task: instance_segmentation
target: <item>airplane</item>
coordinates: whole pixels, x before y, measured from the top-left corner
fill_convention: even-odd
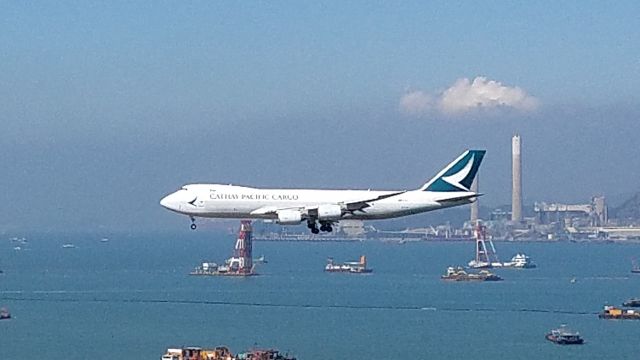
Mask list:
[[[233,185],[213,184],[189,184],[161,199],[160,205],[167,209],[190,217],[192,230],[196,230],[195,218],[270,219],[281,225],[297,225],[305,222],[312,233],[317,234],[321,231],[331,232],[335,224],[343,219],[367,220],[396,218],[440,209],[472,203],[482,194],[470,190],[486,150],[467,150],[443,169],[434,177],[418,189],[393,191],[301,189],[266,189]]]

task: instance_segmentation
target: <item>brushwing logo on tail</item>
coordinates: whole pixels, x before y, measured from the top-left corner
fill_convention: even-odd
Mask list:
[[[469,150],[453,163],[437,178],[428,185],[424,190],[429,191],[449,192],[464,191],[469,191],[472,183],[476,175],[485,152],[484,150]]]
[[[461,183],[469,174],[472,168],[474,156],[473,154],[471,158],[464,167],[464,168],[457,172],[452,175],[446,176],[442,176],[441,179],[453,186],[457,188],[461,191],[469,191],[469,188],[464,187]]]

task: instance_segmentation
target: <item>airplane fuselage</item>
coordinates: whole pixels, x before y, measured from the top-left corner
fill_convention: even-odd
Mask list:
[[[347,190],[281,189],[264,189],[240,186],[212,184],[196,184],[185,186],[176,193],[176,198],[181,197],[187,201],[176,201],[172,203],[170,196],[163,200],[163,205],[173,211],[192,216],[212,218],[239,218],[278,219],[277,213],[266,211],[272,209],[297,209],[307,207],[314,207],[326,204],[342,204],[396,194],[397,195],[370,203],[368,207],[360,210],[343,214],[341,219],[384,219],[398,217],[425,212],[436,209],[470,203],[470,199],[442,203],[438,201],[446,200],[442,193],[415,190],[405,192],[397,191]]]

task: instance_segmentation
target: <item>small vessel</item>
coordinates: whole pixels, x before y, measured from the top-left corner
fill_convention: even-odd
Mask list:
[[[372,268],[367,268],[366,256],[362,255],[359,261],[354,261],[346,262],[342,264],[336,264],[332,258],[328,258],[328,262],[325,267],[325,271],[328,272],[353,273],[363,274],[372,272]]]
[[[107,238],[103,238],[99,241],[103,243],[109,242],[109,239]]]
[[[440,277],[442,280],[453,281],[499,281],[503,280],[501,277],[486,270],[481,270],[477,273],[470,273],[466,272],[461,266],[454,267],[449,266],[446,273]]]
[[[262,255],[258,258],[254,259],[253,260],[254,263],[258,263],[265,264],[269,262],[266,260],[264,255]]]
[[[640,273],[640,266],[637,261],[638,260],[634,258],[633,260],[632,258],[632,266],[631,273]]]
[[[161,358],[161,360],[197,360],[218,359],[233,360],[237,359],[226,346],[220,346],[213,349],[205,349],[198,347],[170,348],[165,353]]]
[[[6,308],[0,308],[0,320],[4,320],[9,319],[11,318],[11,314],[9,312]]]
[[[292,357],[287,354],[281,354],[278,350],[272,349],[252,349],[252,350],[238,354],[235,359],[240,360],[296,360],[296,358]]]
[[[545,335],[546,339],[557,344],[562,345],[583,344],[584,342],[579,333],[569,330],[564,324],[560,328],[551,330],[550,332]]]
[[[531,261],[530,257],[523,253],[517,253],[516,255],[512,257],[511,261],[509,262],[503,263],[504,267],[523,268],[536,268],[536,264]]]
[[[578,278],[574,277],[570,280],[570,283],[575,284],[573,283],[577,283],[577,279]]]
[[[12,249],[15,251],[19,251],[23,249],[19,246],[17,246]]]
[[[623,301],[623,306],[628,307],[640,307],[640,298],[633,298],[629,299],[624,302]]]
[[[62,248],[68,249],[75,248],[77,247],[73,244],[69,243],[65,244],[64,245],[63,243]]]
[[[599,313],[598,317],[602,319],[623,319],[640,320],[640,313],[638,310],[617,308],[618,307],[608,306],[604,306],[603,312]]]

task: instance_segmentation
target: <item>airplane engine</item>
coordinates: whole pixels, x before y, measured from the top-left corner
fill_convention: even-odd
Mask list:
[[[340,205],[320,205],[318,208],[318,220],[339,220],[342,215],[342,210]]]
[[[282,211],[279,211],[278,214],[277,224],[288,225],[296,225],[301,223],[302,221],[302,215],[300,211],[296,210],[286,210]]]

